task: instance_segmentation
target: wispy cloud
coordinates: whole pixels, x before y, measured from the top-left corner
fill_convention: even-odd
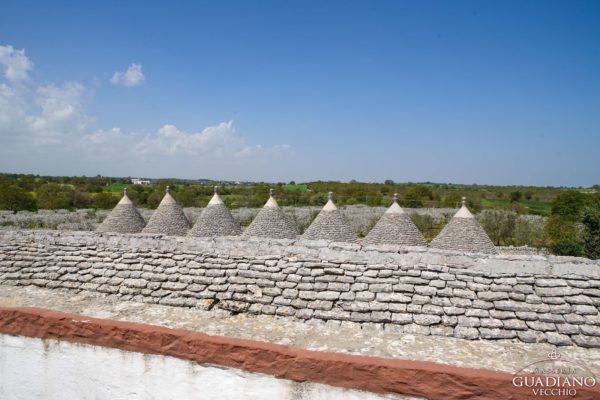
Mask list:
[[[15,49],[10,45],[0,46],[0,62],[5,68],[4,74],[6,79],[12,82],[25,81],[29,79],[29,71],[33,68],[33,64],[25,54],[25,50],[23,49],[19,50]]]
[[[123,71],[118,71],[114,73],[110,81],[111,84],[129,87],[133,87],[141,85],[144,81],[145,77],[142,71],[142,65],[133,63],[127,70]]]
[[[191,133],[172,124],[165,124],[153,131],[127,132],[118,127],[103,129],[95,128],[96,118],[88,114],[85,106],[92,93],[81,83],[69,82],[59,85],[53,83],[39,85],[28,76],[34,64],[26,56],[24,50],[15,50],[10,46],[2,46],[0,61],[5,67],[4,82],[0,81],[0,170],[27,170],[27,164],[50,169],[42,172],[52,173],[51,167],[62,163],[69,174],[89,173],[90,164],[100,173],[119,175],[141,174],[147,176],[159,176],[161,171],[170,171],[171,176],[189,176],[191,171],[202,170],[202,176],[244,176],[268,169],[268,164],[273,163],[276,158],[283,159],[292,152],[288,145],[267,146],[249,143],[236,131],[233,121],[224,121]],[[113,79],[128,85],[143,79],[143,75],[136,77],[137,71],[141,74],[141,67],[134,64],[125,72],[115,74]]]

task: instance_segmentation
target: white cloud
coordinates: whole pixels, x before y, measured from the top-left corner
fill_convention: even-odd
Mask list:
[[[272,174],[272,164],[285,160],[290,154],[290,146],[283,145],[267,146],[249,143],[237,133],[232,121],[221,122],[200,130],[189,132],[171,124],[164,124],[155,131],[127,132],[117,127],[103,129],[95,127],[95,119],[85,111],[86,99],[92,95],[85,86],[76,82],[38,85],[27,75],[33,65],[27,58],[25,63],[21,62],[21,74],[17,73],[13,62],[10,72],[0,77],[0,171],[24,171],[53,174],[100,174],[120,176],[124,175],[200,177],[239,179],[265,179]],[[10,50],[10,58],[24,56],[24,51]],[[5,45],[3,58],[6,60],[6,48],[13,48]]]
[[[236,134],[233,125],[233,121],[219,123],[218,126],[208,127],[201,131],[196,133],[189,133],[179,130],[176,126],[167,124],[163,126],[154,134],[146,135],[136,146],[136,150],[143,154],[178,155],[176,154],[199,155],[208,153],[217,154],[222,154],[228,150],[236,151],[240,144],[241,140]]]
[[[118,71],[114,73],[110,81],[114,85],[120,85],[128,87],[132,87],[141,85],[144,81],[145,77],[142,71],[142,66],[138,64],[133,63],[126,71]]]
[[[232,121],[227,121],[204,129],[198,132],[188,133],[170,124],[163,125],[155,132],[146,134],[124,133],[121,129],[116,127],[109,130],[98,130],[82,136],[82,144],[84,148],[97,154],[109,154],[113,155],[120,152],[126,152],[131,157],[143,159],[149,157],[155,159],[156,157],[167,160],[175,158],[194,160],[199,158],[216,160],[217,159],[233,161],[289,153],[291,147],[287,145],[264,146],[260,145],[248,145],[242,137],[237,134]]]
[[[11,45],[0,46],[0,63],[5,66],[4,76],[6,83],[0,82],[0,136],[3,144],[18,143],[23,146],[46,144],[66,144],[76,135],[84,133],[93,120],[91,117],[87,116],[83,108],[82,98],[86,88],[79,83],[69,82],[61,86],[51,84],[37,87],[28,76],[34,65],[25,54],[25,50],[16,50]]]
[[[281,153],[287,153],[291,150],[291,146],[286,144],[276,145],[269,147],[265,147],[260,144],[254,145],[245,146],[236,152],[234,156],[238,158],[249,158],[268,157],[280,154]]]
[[[86,133],[89,127],[93,122],[93,118],[87,115],[83,107],[83,96],[85,92],[85,87],[77,83],[70,82],[58,87],[53,84],[31,88],[16,86],[11,87],[0,82],[0,138],[3,142],[16,140],[29,145],[58,144],[70,144],[71,140],[82,134]]]
[[[83,102],[82,98],[85,91],[85,87],[79,83],[69,82],[62,87],[58,87],[52,84],[46,86],[42,86],[37,89],[35,100],[41,110],[40,114],[30,117],[31,128],[38,143],[50,143],[61,144],[77,135],[87,132],[88,127],[92,124],[93,118],[87,115],[83,108]]]
[[[25,54],[24,49],[18,50],[9,45],[4,46],[0,46],[0,62],[5,68],[4,74],[6,79],[13,82],[21,81],[25,81],[29,79],[29,72],[32,68],[33,64]]]

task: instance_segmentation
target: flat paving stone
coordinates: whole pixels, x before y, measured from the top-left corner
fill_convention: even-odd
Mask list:
[[[215,309],[208,311],[191,308],[165,306],[123,300],[114,295],[61,289],[47,289],[30,286],[20,287],[0,285],[0,307],[36,307],[85,315],[93,317],[149,324],[202,332],[207,334],[240,338],[293,346],[311,350],[335,352],[391,358],[426,361],[471,368],[480,368],[512,373],[535,361],[545,358],[554,348],[564,355],[585,365],[595,374],[600,375],[600,349],[575,346],[557,347],[548,343],[523,343],[512,340],[466,340],[452,337],[434,336],[401,333],[392,329],[382,329],[380,325],[371,324],[367,327],[347,321],[338,326],[328,325],[319,320],[309,320],[305,322],[283,317],[240,314],[234,315],[226,311]]]

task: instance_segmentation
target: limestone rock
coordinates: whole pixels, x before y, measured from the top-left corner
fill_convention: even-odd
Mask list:
[[[295,239],[298,233],[295,225],[291,222],[278,205],[272,195],[272,191],[271,189],[269,199],[245,231],[243,236],[250,236],[271,238],[284,239]]]
[[[397,198],[395,195],[393,204],[384,214],[366,237],[364,241],[365,244],[388,244],[404,246],[426,246],[427,244],[421,233],[405,211],[401,208],[397,202]]]
[[[192,229],[188,232],[188,236],[199,237],[237,236],[242,234],[242,230],[231,214],[218,194],[215,186],[215,194],[206,207],[201,213]]]
[[[144,227],[145,223],[143,218],[135,207],[125,191],[123,197],[110,213],[103,221],[96,230],[100,232],[131,233],[136,233],[141,232]]]
[[[169,192],[169,188],[167,186],[167,191],[158,207],[152,215],[146,227],[144,228],[143,233],[152,233],[176,236],[182,236],[186,234],[190,227],[190,224],[181,207],[171,195]]]
[[[430,244],[430,247],[448,250],[462,251],[475,253],[498,254],[497,250],[483,229],[466,207],[464,197],[463,204],[461,208],[439,234]]]
[[[336,242],[344,242],[357,243],[358,239],[356,234],[332,201],[330,192],[328,201],[312,223],[304,233],[303,238],[310,240],[328,240]]]

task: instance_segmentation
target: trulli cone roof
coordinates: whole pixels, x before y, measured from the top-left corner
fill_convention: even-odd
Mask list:
[[[450,221],[430,244],[431,248],[479,253],[497,254],[496,248],[483,229],[467,208],[463,197],[463,205]]]
[[[312,223],[303,234],[303,239],[316,240],[323,239],[338,242],[344,242],[357,243],[358,239],[356,234],[348,223],[346,219],[336,207],[331,198],[331,192],[330,192],[328,201]]]
[[[295,239],[298,233],[296,227],[289,219],[281,209],[272,195],[272,191],[270,191],[269,198],[263,208],[261,209],[252,222],[244,232],[244,236],[249,236],[286,239]]]
[[[96,230],[100,232],[131,233],[140,233],[144,227],[145,223],[143,218],[135,207],[125,191],[124,195],[118,203],[98,227]]]
[[[396,194],[393,203],[388,209],[373,228],[364,239],[364,244],[387,244],[405,246],[426,246],[427,244],[423,236],[411,219],[409,215],[403,210],[397,202]]]
[[[188,232],[188,236],[199,237],[237,236],[242,234],[242,230],[240,226],[234,219],[232,215],[218,194],[215,187],[215,193],[211,200],[201,213],[192,229]]]
[[[151,233],[178,236],[184,236],[190,228],[190,224],[181,207],[169,192],[168,186],[167,191],[159,205],[152,215],[146,227],[144,228],[143,233]]]

